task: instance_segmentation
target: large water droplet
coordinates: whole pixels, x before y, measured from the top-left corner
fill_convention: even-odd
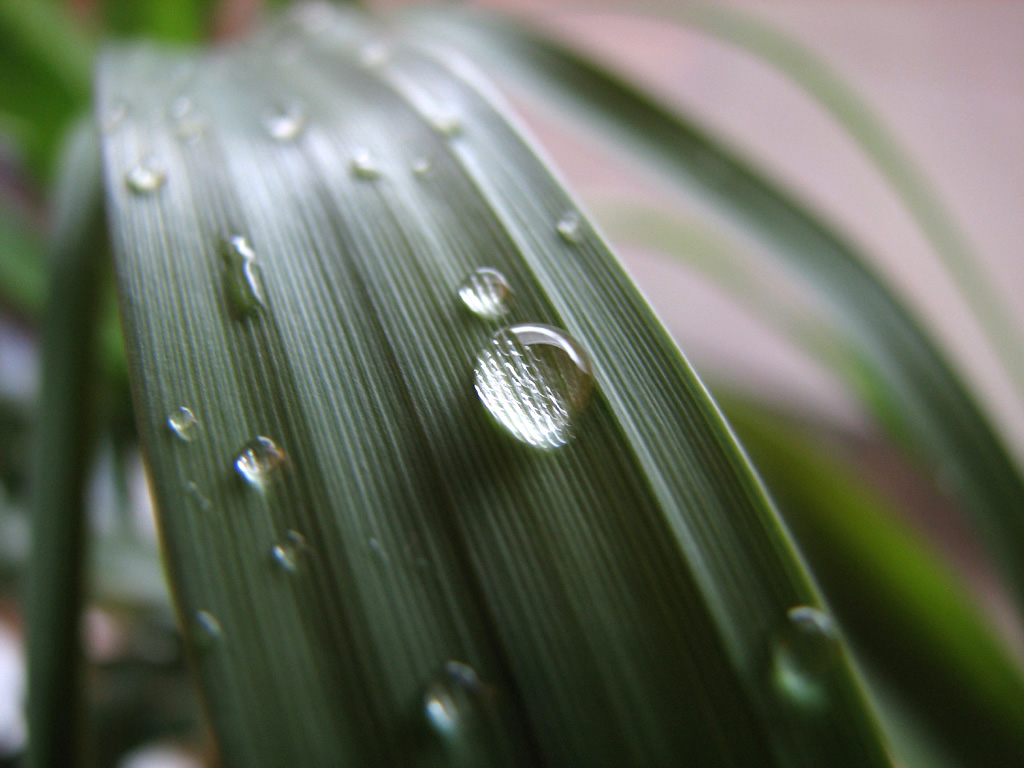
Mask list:
[[[284,463],[286,459],[286,454],[273,440],[264,436],[257,436],[242,449],[235,460],[234,465],[236,470],[246,482],[260,489],[264,488]]]
[[[571,438],[573,423],[589,402],[593,381],[593,375],[585,353],[576,341],[563,330],[542,324],[523,324],[502,329],[492,336],[490,343],[479,355],[475,373],[475,389],[483,405],[514,437],[533,446],[551,448],[562,446]]]
[[[486,267],[475,270],[459,287],[458,295],[466,307],[477,316],[489,319],[496,318],[508,312],[511,289],[504,275],[495,269]]]
[[[193,618],[194,626],[194,636],[197,644],[202,648],[210,647],[215,643],[222,639],[223,631],[219,620],[211,613],[205,610],[200,610],[195,613]]]
[[[362,148],[357,150],[351,161],[350,165],[353,175],[360,179],[369,180],[376,179],[380,174],[380,170],[370,153],[368,149]]]
[[[772,652],[772,674],[774,682],[780,693],[793,703],[807,707],[821,707],[827,703],[827,681],[830,671],[837,662],[841,652],[841,642],[838,630],[832,619],[820,610],[807,606],[798,606],[787,611],[787,624],[775,641]]]
[[[190,409],[183,406],[179,406],[168,415],[166,422],[168,427],[175,436],[184,441],[190,442],[195,438],[198,432],[199,424],[198,420]]]
[[[579,215],[574,211],[570,211],[565,213],[556,225],[556,230],[562,239],[571,244],[576,244],[580,242],[582,238],[582,225]]]
[[[433,729],[443,736],[453,736],[463,727],[464,721],[473,716],[475,708],[479,707],[488,692],[474,669],[465,663],[451,660],[445,664],[441,674],[429,684],[424,694],[424,710],[428,721]]]
[[[302,133],[306,126],[307,122],[305,111],[299,104],[292,104],[285,107],[278,107],[266,113],[263,118],[264,126],[269,136],[275,140],[281,142],[293,141]]]
[[[223,279],[228,300],[236,313],[241,316],[247,316],[256,312],[264,304],[262,277],[259,267],[256,263],[256,255],[246,238],[234,235],[222,244],[221,253],[224,264]]]
[[[149,195],[159,190],[165,184],[167,176],[165,171],[157,166],[153,160],[149,159],[132,167],[125,176],[125,181],[130,191],[138,195]]]

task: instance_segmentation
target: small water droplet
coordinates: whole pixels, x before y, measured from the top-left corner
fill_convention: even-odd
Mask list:
[[[298,554],[294,545],[290,544],[276,544],[271,551],[271,559],[278,568],[287,573],[295,573],[298,569],[297,558]]]
[[[279,142],[287,142],[295,140],[304,130],[307,124],[307,119],[304,108],[297,104],[292,104],[285,107],[279,107],[265,113],[263,121],[265,128],[270,137]]]
[[[790,702],[807,707],[821,707],[827,703],[827,678],[830,670],[838,661],[841,650],[841,641],[839,632],[831,617],[819,610],[808,606],[798,606],[787,611],[787,625],[775,640],[772,655],[772,675],[778,689]]]
[[[362,67],[369,69],[379,68],[390,61],[391,53],[390,47],[385,42],[379,41],[374,41],[364,46],[359,53],[359,62]]]
[[[234,463],[235,469],[243,479],[251,485],[261,489],[265,487],[274,474],[285,462],[286,454],[273,440],[264,436],[258,436],[245,446],[240,452]]]
[[[101,123],[101,132],[105,134],[109,134],[116,130],[126,117],[128,112],[128,103],[123,99],[118,98],[113,101],[103,116]]]
[[[210,501],[205,497],[197,484],[193,481],[188,481],[185,486],[185,492],[191,502],[202,511],[206,512],[210,510],[212,506]]]
[[[475,388],[478,396],[489,413],[517,439],[536,447],[553,448],[566,444],[572,436],[573,422],[589,402],[594,378],[587,356],[577,342],[563,330],[542,324],[521,324],[502,329],[493,335],[489,344],[479,355],[475,372]]]
[[[223,638],[223,631],[219,621],[211,612],[204,610],[199,610],[194,614],[195,638],[197,645],[203,648],[209,647]]]
[[[183,406],[179,406],[170,413],[167,418],[166,423],[171,432],[180,439],[187,442],[194,440],[198,432],[199,426],[198,420],[190,409]]]
[[[451,138],[457,136],[462,132],[463,126],[462,122],[458,114],[453,111],[447,110],[439,110],[428,117],[430,124],[435,131],[443,136]]]
[[[241,236],[234,236],[222,243],[221,254],[224,264],[223,278],[227,297],[234,311],[241,317],[251,315],[264,305],[263,285],[261,272],[256,262],[256,254],[246,239]]]
[[[425,158],[419,158],[414,161],[412,165],[412,173],[421,177],[426,175],[431,170],[431,164],[429,160]]]
[[[132,167],[127,173],[125,177],[126,184],[131,191],[138,195],[149,195],[159,190],[167,180],[166,172],[160,168],[151,160],[146,160]]]
[[[475,270],[459,287],[458,294],[463,303],[471,312],[480,317],[490,319],[496,318],[508,312],[511,289],[504,275],[495,269],[486,267]]]
[[[481,681],[476,671],[469,665],[458,661],[450,660],[445,664],[441,673],[428,686],[423,697],[424,709],[428,722],[440,734],[447,737],[455,735],[463,726],[465,720],[472,717],[475,709],[479,707],[488,696],[489,692],[487,688]]]
[[[563,215],[556,225],[556,229],[559,235],[567,242],[572,244],[576,244],[580,242],[582,238],[582,227],[579,215],[574,211],[569,211]]]
[[[352,159],[350,164],[353,175],[360,179],[369,180],[376,179],[380,174],[380,170],[367,149],[361,148],[355,154]]]

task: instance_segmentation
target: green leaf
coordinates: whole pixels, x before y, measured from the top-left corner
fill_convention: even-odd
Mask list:
[[[85,484],[91,456],[98,355],[95,351],[106,250],[97,133],[85,123],[72,134],[64,157],[55,204],[54,232],[49,246],[51,279],[43,329],[43,371],[31,486],[33,510],[27,598],[29,671],[27,718],[32,737],[28,766],[51,766],[75,760],[83,733],[80,622],[85,586]]]
[[[193,637],[202,687],[225,762],[241,765],[323,764],[624,765],[887,765],[863,697],[824,618],[793,626],[786,611],[817,600],[762,490],[702,386],[589,223],[562,218],[577,208],[476,81],[412,47],[399,45],[386,57],[360,47],[378,34],[358,17],[337,15],[326,24],[284,24],[247,43],[198,59],[186,90],[203,130],[184,139],[165,108],[182,90],[183,56],[144,48],[111,50],[99,72],[99,114],[126,97],[131,110],[103,142],[107,195],[132,383],[177,609]],[[572,440],[547,451],[518,441],[487,412],[474,391],[474,369],[485,350],[523,376],[490,396],[557,444],[564,435],[529,412],[524,397],[556,420],[555,402],[571,413]],[[584,408],[586,380],[555,347],[496,346],[491,339],[502,323],[548,324],[570,334],[590,361],[596,383]],[[511,310],[499,321],[475,317],[461,305],[457,288],[481,266],[500,270],[513,288]],[[808,652],[820,702],[792,695]]]
[[[743,401],[729,398],[722,405],[773,495],[828,598],[855,645],[897,692],[912,705],[933,736],[968,765],[1010,765],[1024,763],[1024,680],[1019,669],[953,570],[916,534],[900,522],[899,513],[852,470],[845,467],[822,446],[778,416]]]
[[[0,115],[5,123],[20,122],[22,127],[15,134],[33,169],[42,172],[50,171],[60,142],[71,121],[87,104],[93,53],[93,42],[71,16],[56,4],[45,0],[18,0],[14,2],[0,2],[0,69],[5,74],[0,80]]]
[[[177,0],[171,3],[160,0],[102,0],[101,9],[104,25],[108,31],[121,36],[144,36],[148,38],[176,42],[193,42],[206,38],[210,32],[213,13],[218,4],[212,0]]]
[[[836,317],[874,363],[872,405],[897,437],[903,440],[957,498],[994,555],[1020,606],[1024,601],[1024,504],[1024,483],[1020,471],[962,383],[901,301],[877,278],[857,251],[818,217],[686,119],[637,88],[562,45],[515,24],[485,14],[454,11],[439,20],[438,14],[414,16],[416,25],[501,67],[503,72],[522,79],[563,111],[575,110],[587,117],[587,128],[601,128],[671,180],[686,185],[800,273],[830,301]]]
[[[1020,397],[1024,397],[1024,354],[1020,354],[1024,337],[988,278],[952,215],[947,211],[923,173],[855,90],[823,61],[799,42],[751,16],[719,5],[694,3],[652,5],[651,10],[658,8],[668,17],[741,48],[774,67],[813,98],[857,144],[904,203],[947,270],[952,275],[1014,380]]]

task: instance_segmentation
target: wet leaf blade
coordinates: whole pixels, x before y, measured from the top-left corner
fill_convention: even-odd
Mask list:
[[[1024,561],[1019,544],[1024,540],[1024,480],[1018,467],[965,386],[906,307],[873,273],[856,249],[807,208],[683,116],[601,66],[561,44],[513,22],[487,14],[455,12],[442,18],[437,14],[415,16],[415,24],[520,78],[534,95],[545,94],[557,108],[585,115],[588,129],[603,129],[619,149],[626,147],[669,179],[697,191],[705,200],[788,262],[830,301],[837,318],[873,362],[871,403],[890,430],[953,492],[986,543],[1020,604],[1024,599]]]
[[[771,508],[701,384],[603,244],[584,220],[575,243],[558,234],[556,223],[575,204],[474,82],[411,47],[399,47],[382,67],[366,69],[362,46],[377,35],[359,16],[338,15],[312,35],[298,22],[206,58],[188,89],[202,135],[181,137],[165,106],[180,93],[180,56],[143,49],[115,49],[100,65],[99,110],[103,115],[117,96],[131,99],[131,116],[104,138],[106,184],[131,375],[178,611],[194,635],[203,692],[224,756],[246,765],[483,761],[492,765],[669,764],[688,759],[718,764],[839,765],[884,765],[887,761],[855,680],[840,660],[827,678],[832,707],[820,718],[779,706],[770,679],[770,640],[784,627],[787,608],[817,600]],[[498,268],[514,286],[513,321],[554,325],[575,337],[591,359],[599,386],[567,446],[548,453],[517,442],[491,421],[473,391],[473,365],[498,326],[465,313],[456,292],[465,275],[482,265]],[[438,726],[448,659],[471,664],[486,684],[449,728]],[[258,436],[270,437],[286,458],[251,484],[237,471],[237,460]],[[166,420],[179,407],[188,407],[199,422],[192,440],[179,439]],[[268,125],[284,114],[302,123],[275,140]],[[284,567],[273,549],[291,541],[294,567]],[[244,237],[255,257],[238,261],[234,237]],[[146,185],[125,182],[139,165],[150,171]],[[437,119],[451,109],[460,123]]]

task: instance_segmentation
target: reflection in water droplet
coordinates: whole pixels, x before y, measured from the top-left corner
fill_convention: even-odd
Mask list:
[[[367,149],[361,148],[355,154],[352,159],[350,164],[353,175],[358,178],[367,180],[376,179],[380,174],[380,170]]]
[[[152,160],[147,160],[136,165],[129,170],[125,177],[126,184],[131,191],[138,195],[149,195],[160,189],[166,181],[166,172],[156,166]]]
[[[575,211],[570,211],[563,215],[556,225],[556,229],[559,235],[567,242],[574,244],[579,243],[582,238],[582,228],[579,216]]]
[[[270,438],[263,436],[257,436],[244,447],[235,460],[234,465],[239,475],[251,485],[260,489],[264,488],[277,471],[283,464],[286,458],[284,451]]]
[[[294,545],[288,544],[278,544],[273,547],[271,551],[271,556],[274,563],[281,570],[288,573],[294,573],[298,570],[297,559],[297,551]]]
[[[239,236],[234,236],[222,243],[221,254],[224,264],[223,277],[226,294],[234,312],[240,316],[247,316],[256,312],[264,303],[262,277],[259,267],[256,263],[256,255],[246,238]]]
[[[492,268],[484,268],[476,269],[459,287],[458,294],[464,305],[472,312],[482,318],[492,319],[507,313],[509,309],[509,302],[511,291],[509,284],[502,273]]]
[[[179,406],[168,415],[166,422],[169,429],[180,439],[184,441],[192,441],[196,436],[198,431],[199,423],[197,419],[191,410],[183,406]]]
[[[212,506],[210,501],[204,496],[199,487],[194,481],[188,481],[185,486],[185,492],[191,503],[200,509],[200,511],[207,512]]]
[[[278,107],[266,113],[263,120],[264,126],[269,136],[278,142],[286,142],[294,140],[302,133],[306,126],[307,120],[304,109],[300,105],[292,104],[285,107]]]
[[[832,619],[820,610],[807,606],[797,606],[787,612],[788,623],[775,641],[772,656],[772,676],[778,689],[790,702],[807,707],[821,707],[827,703],[827,679],[830,669],[836,664],[841,652],[841,642],[839,632]]]
[[[307,541],[304,535],[295,530],[289,529],[286,533],[286,537],[295,550],[305,550],[307,547]]]
[[[418,176],[424,176],[430,171],[431,165],[429,161],[425,158],[419,158],[412,163],[412,172]]]
[[[220,622],[213,614],[205,610],[199,610],[194,615],[195,632],[194,636],[197,643],[200,647],[209,647],[222,638],[223,632]]]
[[[442,673],[428,685],[423,697],[424,709],[428,722],[442,736],[453,736],[463,727],[464,721],[473,716],[474,710],[482,704],[488,692],[474,669],[470,666],[461,662],[450,660],[445,665]]]
[[[578,343],[563,330],[542,324],[524,324],[505,328],[494,334],[489,344],[479,355],[475,373],[475,389],[481,401],[491,415],[517,439],[536,447],[553,448],[566,444],[572,435],[573,421],[585,408],[590,399],[593,377],[587,357]]]

